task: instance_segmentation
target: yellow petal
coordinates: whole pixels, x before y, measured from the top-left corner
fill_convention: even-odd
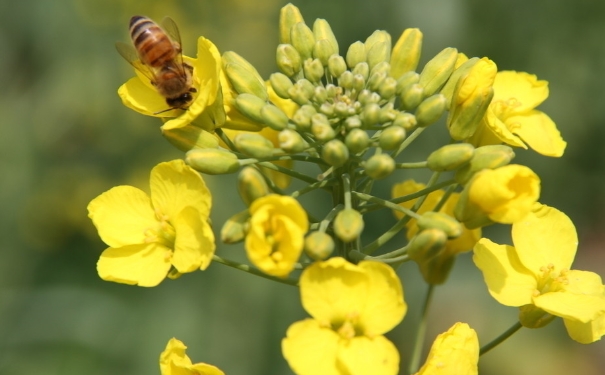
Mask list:
[[[574,340],[580,343],[587,344],[600,340],[603,335],[605,335],[605,314],[602,314],[593,320],[586,323],[574,320],[564,320],[564,323],[570,337]]]
[[[578,243],[575,227],[569,218],[562,212],[554,208],[542,205],[540,209],[527,215],[522,221],[513,224],[512,231],[513,242],[519,257],[524,266],[536,274],[540,273],[541,268],[550,264],[554,265],[557,271],[570,268],[575,256]]]
[[[446,332],[439,335],[435,340],[425,363],[416,375],[478,375],[479,344],[476,332],[464,323],[456,323]]]
[[[605,313],[605,296],[596,296],[576,294],[561,292],[549,292],[534,298],[534,304],[538,307],[551,314],[565,319],[578,321],[583,323],[587,323],[595,319],[599,316]]]
[[[368,280],[369,284],[368,289],[369,293],[365,298],[364,309],[360,312],[359,320],[363,325],[365,329],[365,334],[369,336],[379,335],[389,331],[401,322],[407,310],[407,306],[404,300],[404,295],[402,286],[400,280],[391,267],[383,263],[368,261],[363,261],[358,264],[359,267],[367,272]]]
[[[145,239],[145,232],[150,228],[155,228],[158,224],[150,199],[144,192],[136,188],[129,186],[119,186],[113,188],[97,197],[90,202],[88,206],[89,215],[97,229],[102,240],[111,247],[119,247],[127,245],[144,243]]]
[[[338,361],[346,370],[341,374],[362,375],[370,374],[375,375],[396,375],[399,370],[399,354],[396,347],[387,339],[383,336],[378,336],[371,338],[363,336],[356,337],[349,341],[342,341],[338,347]]]
[[[281,214],[286,216],[292,220],[303,232],[307,233],[309,224],[307,214],[299,203],[294,198],[286,196],[281,196],[276,194],[272,194],[255,200],[249,208],[251,215],[254,215],[255,211],[263,207],[271,207],[273,214]]]
[[[97,265],[97,270],[100,276],[103,280],[147,287],[152,287],[158,285],[166,276],[170,267],[170,259],[173,252],[169,249],[156,243],[147,244],[131,245],[118,248],[108,248],[102,253]]]
[[[185,207],[190,206],[194,207],[199,210],[201,215],[208,217],[211,205],[211,195],[200,174],[187,165],[181,159],[161,163],[154,167],[151,173],[150,183],[151,187],[151,196],[154,208],[158,210],[170,220],[174,219]]]
[[[191,375],[225,375],[223,371],[216,367],[212,365],[204,363],[197,363],[189,367],[191,371]]]
[[[159,94],[155,88],[151,87],[144,81],[137,76],[129,80],[118,89],[118,93],[124,105],[144,115],[159,117],[167,117],[176,113],[178,113],[176,110],[162,113],[156,115],[155,113],[169,108],[165,98]]]
[[[566,143],[562,138],[560,133],[556,127],[556,125],[547,115],[540,111],[534,110],[521,115],[513,116],[506,118],[506,124],[511,131],[516,134],[535,151],[543,155],[554,157],[558,157],[562,156],[566,147]]]
[[[160,355],[160,367],[162,375],[177,375],[172,371],[173,367],[178,367],[185,368],[193,364],[190,359],[185,352],[187,347],[179,340],[173,337],[168,343],[164,351]]]
[[[173,223],[176,233],[175,248],[172,260],[172,265],[181,273],[191,272],[200,269],[205,270],[211,262],[215,249],[215,242],[214,235],[210,226],[207,221],[207,216],[203,215],[196,209],[192,207],[186,207],[175,219]]]
[[[282,341],[282,353],[292,370],[298,375],[344,375],[337,366],[336,355],[338,347],[339,336],[335,332],[328,328],[322,328],[317,321],[311,319],[307,319],[292,324],[287,330],[286,337]]]
[[[517,103],[515,109],[515,113],[522,113],[536,107],[544,101],[549,96],[548,82],[543,80],[537,80],[537,76],[523,72],[509,71],[501,71],[497,73],[494,84],[494,94],[493,102],[498,101],[507,101],[514,97]]]
[[[477,139],[479,135],[472,138],[476,141],[472,143],[477,146],[492,144],[497,144],[493,139],[494,136],[500,141],[512,146],[521,147],[527,149],[527,147],[523,141],[510,129],[505,118],[500,118],[498,114],[494,110],[494,106],[490,105],[480,126],[483,130],[479,132],[482,139]]]
[[[344,258],[336,257],[323,262],[316,262],[307,268],[302,274],[300,280],[301,299],[304,308],[309,314],[322,323],[328,325],[333,321],[343,321],[353,312],[359,312],[363,309],[364,299],[369,293],[368,277],[364,270],[348,262]]]
[[[517,256],[514,248],[509,246],[496,244],[486,238],[482,238],[474,247],[474,251],[473,260],[477,267],[481,270],[490,293],[499,303],[509,306],[520,306],[532,303],[532,296],[537,287],[537,283],[534,275],[522,265]]]

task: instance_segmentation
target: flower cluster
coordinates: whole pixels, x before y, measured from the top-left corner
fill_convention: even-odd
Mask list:
[[[98,274],[105,280],[148,287],[210,265],[212,260],[265,278],[300,287],[302,305],[311,317],[291,324],[282,341],[283,356],[296,374],[398,374],[401,353],[384,335],[400,323],[408,310],[397,268],[403,262],[415,262],[429,287],[445,283],[458,254],[471,251],[491,295],[503,305],[519,307],[519,321],[507,334],[521,327],[538,328],[561,316],[572,339],[582,343],[595,342],[605,334],[605,288],[598,274],[570,269],[577,246],[575,228],[565,213],[539,203],[540,178],[527,166],[512,163],[515,147],[530,148],[547,157],[562,157],[566,144],[550,117],[535,108],[548,97],[547,83],[525,72],[500,71],[490,58],[468,57],[454,48],[446,48],[419,68],[423,35],[419,29],[406,29],[393,45],[390,34],[381,30],[343,50],[326,20],[318,19],[308,26],[297,8],[290,4],[281,9],[276,60],[279,70],[263,80],[254,66],[233,51],[222,53],[207,39],[199,38],[197,59],[183,58],[191,66],[194,97],[188,108],[169,108],[148,77],[139,73],[117,91],[125,105],[143,114],[163,117],[162,135],[186,154],[184,159],[159,164],[151,171],[151,197],[131,186],[118,186],[95,198],[87,209],[107,248],[98,261]],[[410,374],[476,374],[480,351],[476,332],[461,321],[437,337],[423,367],[419,350],[410,354]],[[238,191],[246,208],[222,224],[219,237],[224,244],[243,243],[250,264],[240,264],[215,255],[214,233],[209,224],[211,196],[200,174],[223,174],[238,173]],[[179,341],[173,339],[160,359],[162,374],[222,374],[219,369],[203,364],[192,364]],[[410,160],[408,147],[442,118],[452,141],[427,153],[426,160]],[[364,214],[378,210],[393,211],[396,219],[376,239],[364,237]],[[496,223],[512,226],[513,246],[499,245],[482,236],[481,228]],[[332,195],[333,205],[314,215],[297,198],[310,193]],[[375,195],[373,188],[388,176],[398,178],[390,198]],[[296,170],[294,162],[316,164],[319,175],[312,176]],[[430,171],[428,182],[416,182],[415,170]],[[391,240],[401,245],[386,253],[382,246]],[[295,191],[288,187],[292,178],[304,184]],[[481,354],[496,345],[488,342]]]

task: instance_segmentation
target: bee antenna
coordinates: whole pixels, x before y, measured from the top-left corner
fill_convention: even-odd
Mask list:
[[[167,109],[152,113],[154,114],[152,115],[156,115],[166,112],[176,109],[178,108],[167,108]]]

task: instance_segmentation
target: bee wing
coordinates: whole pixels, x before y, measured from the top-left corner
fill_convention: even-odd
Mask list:
[[[183,75],[185,74],[184,69],[182,54],[182,47],[180,33],[177,25],[175,21],[171,18],[167,16],[162,20],[160,24],[162,28],[167,34],[170,38],[178,51],[178,53],[175,59],[177,64],[176,65]]]
[[[115,45],[116,49],[120,55],[138,71],[148,78],[152,83],[156,81],[154,72],[141,62],[137,52],[135,48],[130,44],[118,41]]]

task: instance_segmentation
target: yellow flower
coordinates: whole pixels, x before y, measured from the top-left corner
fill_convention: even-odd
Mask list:
[[[524,72],[506,71],[497,72],[494,84],[494,96],[477,133],[471,138],[471,143],[477,146],[504,143],[513,146],[526,148],[530,147],[540,154],[555,157],[559,157],[563,155],[566,145],[554,123],[547,115],[540,111],[534,109],[548,97],[548,81],[538,80],[536,76]]]
[[[169,108],[164,97],[159,94],[147,77],[138,70],[135,70],[137,75],[129,80],[118,89],[119,95],[126,106],[144,115],[166,118],[174,118],[169,120],[162,126],[162,130],[180,128],[195,122],[209,132],[215,129],[205,121],[199,121],[208,117],[213,117],[214,108],[209,108],[216,102],[220,86],[219,74],[221,69],[221,58],[217,48],[210,40],[200,37],[198,41],[197,60],[184,56],[183,60],[193,67],[193,85],[196,91],[193,95],[194,99],[191,104],[185,111],[177,109],[159,113]],[[200,120],[195,120],[202,116]]]
[[[522,220],[530,211],[539,198],[540,190],[540,179],[531,169],[525,166],[512,164],[495,169],[487,169],[477,173],[465,189],[468,193],[468,206],[471,218],[473,215],[471,211],[475,208],[494,222],[509,224]],[[464,222],[470,221],[465,218],[459,217]]]
[[[481,236],[481,229],[469,229],[463,227],[462,233],[459,237],[448,240],[445,245],[445,249],[440,255],[418,265],[426,281],[435,284],[440,284],[446,281],[449,271],[453,265],[454,258],[457,254],[471,250]],[[392,192],[392,197],[394,198],[414,193],[425,188],[425,184],[415,182],[414,180],[407,180],[401,183],[393,185]],[[437,190],[429,194],[417,212],[420,214],[433,210],[445,193],[443,190]],[[461,195],[457,193],[452,193],[447,201],[438,212],[453,216],[454,209]],[[407,228],[407,236],[408,240],[413,238],[418,232],[418,228],[416,220],[412,219],[406,224]],[[400,205],[409,209],[415,204],[416,199],[400,203]],[[403,213],[394,210],[395,216],[399,219],[403,217]]]
[[[153,168],[150,179],[151,197],[142,191],[132,186],[119,186],[111,189],[91,201],[88,206],[89,215],[97,229],[101,238],[110,247],[102,253],[97,265],[98,274],[104,280],[149,287],[158,285],[167,275],[173,266],[178,273],[190,272],[200,269],[204,270],[209,266],[215,249],[214,236],[208,221],[211,205],[211,195],[200,175],[181,160],[162,163]]]
[[[434,341],[426,361],[424,365],[416,375],[478,375],[479,345],[478,338],[476,332],[466,324],[457,322],[448,331],[441,334]]]
[[[304,236],[308,230],[309,223],[306,213],[299,203],[291,197],[272,194],[256,199],[249,208],[250,216],[250,229],[246,237],[245,244],[248,257],[253,264],[267,274],[280,277],[286,277],[293,269],[295,264],[299,258],[304,246]]]
[[[161,375],[224,375],[224,372],[212,365],[204,363],[199,363],[193,364],[190,358],[185,354],[186,346],[179,340],[173,337],[168,343],[165,350],[160,354],[160,363]]]
[[[326,261],[315,263],[303,271],[300,281],[301,297],[303,308],[313,317],[294,323],[288,328],[286,337],[282,341],[282,352],[294,372],[299,375],[367,375],[393,375],[398,373],[399,355],[395,346],[383,336],[402,320],[407,310],[400,281],[391,267],[378,262],[364,261],[355,266],[342,258],[332,258]]]
[[[568,332],[571,338],[581,343],[589,343],[600,339],[605,333],[605,287],[598,275],[587,271],[569,270],[576,253],[578,241],[574,225],[564,213],[547,206],[539,205],[523,221],[513,224],[511,236],[515,247],[496,244],[485,238],[481,239],[475,247],[473,261],[482,272],[490,293],[500,304],[522,307],[520,317],[522,323],[527,326],[525,322],[529,318],[525,312],[530,312],[535,317],[539,312],[563,318]],[[532,318],[538,323],[548,318]]]

